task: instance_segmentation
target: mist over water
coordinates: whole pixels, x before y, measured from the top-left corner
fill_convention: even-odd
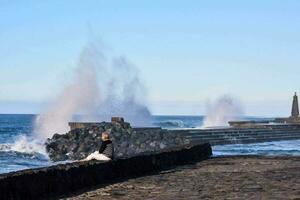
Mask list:
[[[80,58],[79,65],[75,72],[73,82],[70,84],[64,87],[60,93],[51,104],[47,110],[38,117],[36,121],[35,132],[36,133],[43,138],[48,137],[55,133],[65,133],[68,129],[68,122],[72,120],[73,115],[81,110],[91,110],[96,107],[97,100],[100,97],[96,74],[96,66],[89,60],[92,55],[89,48],[83,50]]]
[[[244,110],[242,104],[238,99],[233,97],[229,95],[223,95],[212,102],[208,102],[206,106],[206,115],[204,119],[202,127],[206,127],[223,126],[228,126],[228,121],[236,120],[241,119],[244,115]]]
[[[70,83],[62,88],[60,93],[51,104],[37,119],[35,123],[35,134],[42,138],[46,138],[50,137],[55,133],[65,134],[69,129],[68,122],[75,120],[75,115],[80,115],[80,121],[98,121],[109,120],[113,116],[122,116],[133,125],[138,126],[144,126],[150,124],[151,114],[146,104],[146,91],[143,82],[141,81],[138,69],[133,65],[129,63],[125,57],[110,57],[106,55],[94,44],[90,44],[84,48],[80,56],[78,66],[74,73],[74,77]]]
[[[147,107],[146,100],[147,92],[146,94],[146,89],[140,77],[138,69],[132,64],[124,57],[120,57],[118,58],[114,58],[111,65],[107,71],[108,74],[105,86],[103,89],[105,96],[104,100],[101,104],[98,109],[101,116],[103,116],[99,118],[109,121],[111,116],[120,116],[124,117],[126,121],[130,122],[133,126],[146,126],[151,124],[151,113]]]

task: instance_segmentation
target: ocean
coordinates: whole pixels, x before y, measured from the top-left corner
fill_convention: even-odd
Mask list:
[[[0,114],[0,173],[5,173],[25,169],[47,166],[57,164],[49,160],[46,153],[43,145],[43,141],[39,141],[33,133],[35,119],[37,115],[26,115],[4,114]],[[296,140],[292,141],[268,142],[265,143],[240,145],[231,145],[213,146],[213,156],[236,155],[278,155],[276,156],[285,155],[300,155],[300,140]],[[204,117],[202,116],[152,116],[152,120],[153,126],[159,126],[170,129],[179,128],[194,128],[201,127]]]

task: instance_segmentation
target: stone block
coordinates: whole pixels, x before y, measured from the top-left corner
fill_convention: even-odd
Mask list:
[[[112,123],[122,123],[120,124],[124,123],[124,118],[120,117],[112,117],[111,120]]]

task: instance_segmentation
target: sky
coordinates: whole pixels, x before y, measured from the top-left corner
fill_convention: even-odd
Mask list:
[[[81,50],[91,38],[100,38],[115,55],[123,55],[140,70],[142,79],[146,85],[150,110],[155,114],[204,115],[207,102],[225,94],[230,94],[241,101],[247,115],[256,116],[286,116],[290,114],[291,101],[295,91],[300,91],[300,22],[300,0],[282,0],[220,1],[214,0],[210,1],[188,0],[183,1],[169,0],[156,1],[122,0],[94,0],[80,1],[68,0],[18,1],[0,0],[0,113],[38,113],[43,109],[45,102],[58,92],[61,86],[75,68]]]

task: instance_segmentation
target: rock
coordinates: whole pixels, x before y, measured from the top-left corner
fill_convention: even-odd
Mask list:
[[[124,123],[124,118],[120,117],[112,117],[111,120],[112,123],[122,123],[120,124]]]
[[[108,132],[112,140],[116,159],[126,157],[130,157],[150,152],[156,152],[176,146],[184,146],[187,141],[184,141],[183,137],[177,134],[175,135],[163,129],[153,129],[149,128],[137,129],[132,128],[129,123],[125,122],[123,118],[113,118],[111,123],[107,122],[95,123],[89,123],[81,128],[75,128],[63,135],[58,134],[54,134],[52,138],[47,140],[45,144],[49,156],[53,161],[70,160],[79,160],[85,158],[91,153],[98,150],[101,144],[101,134],[104,132]]]
[[[155,147],[155,141],[154,141],[150,143],[151,148],[152,147]]]
[[[163,149],[167,146],[163,143],[160,143],[159,145],[160,149]]]

